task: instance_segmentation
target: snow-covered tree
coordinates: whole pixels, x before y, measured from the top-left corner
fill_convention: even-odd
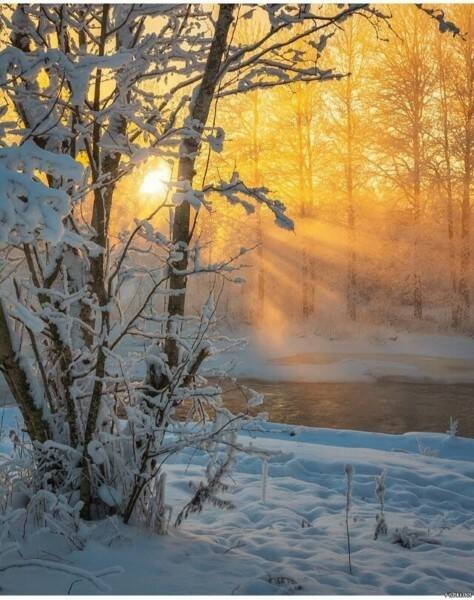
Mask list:
[[[199,243],[193,236],[197,217],[215,193],[252,212],[259,205],[273,213],[278,226],[293,228],[282,203],[271,198],[265,187],[250,187],[234,172],[227,179],[200,186],[194,177],[203,151],[220,151],[225,132],[208,124],[211,106],[219,97],[301,81],[319,81],[334,77],[333,71],[319,68],[318,59],[329,36],[356,14],[377,18],[381,15],[367,5],[327,6],[314,13],[309,5],[221,6],[189,5],[32,4],[6,8],[1,15],[0,78],[3,102],[0,144],[0,233],[1,239],[0,368],[21,411],[32,446],[34,473],[31,489],[62,496],[87,519],[115,513],[163,531],[164,491],[163,465],[173,455],[190,446],[211,456],[205,481],[187,506],[196,509],[217,490],[237,444],[236,431],[247,415],[233,415],[221,404],[219,387],[208,383],[198,372],[213,349],[209,337],[215,311],[213,289],[199,315],[185,315],[186,286],[189,277],[212,272],[216,279],[232,279],[236,256],[214,264],[201,264]],[[166,194],[145,219],[137,220],[116,237],[110,231],[118,183],[151,156],[170,163],[173,175]],[[258,13],[265,26],[258,39],[244,44],[234,41],[239,22]],[[170,238],[155,223],[166,209],[174,214]],[[315,50],[312,60],[292,48],[303,39]],[[166,311],[158,309],[158,299],[166,297]],[[130,299],[130,289],[145,292]]]

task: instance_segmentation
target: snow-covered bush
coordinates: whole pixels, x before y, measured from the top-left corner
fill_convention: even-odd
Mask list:
[[[79,501],[74,507],[67,498],[41,489],[27,498],[26,505],[6,512],[5,516],[0,516],[1,528],[9,538],[19,542],[34,534],[44,531],[58,535],[64,538],[72,548],[79,549],[83,548],[85,541],[81,533],[80,509],[82,505]]]
[[[406,526],[401,528],[396,528],[391,535],[391,541],[393,544],[397,544],[403,547],[410,550],[421,544],[439,545],[441,543],[436,539],[430,537],[428,533],[424,531],[410,529]]]

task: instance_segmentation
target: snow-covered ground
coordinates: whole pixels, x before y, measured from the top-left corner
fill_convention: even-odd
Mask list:
[[[421,381],[441,383],[474,383],[474,337],[457,335],[397,332],[384,327],[341,337],[323,337],[310,332],[302,332],[297,335],[278,330],[259,332],[255,330],[243,332],[243,336],[249,340],[244,350],[231,351],[216,358],[216,363],[221,363],[224,358],[234,365],[232,372],[237,376],[270,381],[329,382],[372,382],[382,378],[407,381]]]
[[[67,593],[73,581],[72,594],[86,594],[98,591],[79,575],[46,570],[38,566],[18,567],[1,572],[2,566],[34,557],[97,573],[109,567],[121,567],[121,573],[100,577],[113,594],[132,594],[441,594],[445,592],[473,592],[474,585],[474,440],[439,434],[390,435],[265,424],[256,427],[254,444],[278,453],[270,459],[265,502],[262,498],[261,460],[243,455],[235,466],[230,497],[236,506],[235,510],[223,512],[211,507],[186,521],[181,529],[164,536],[154,536],[132,527],[118,526],[119,538],[111,521],[98,525],[83,551],[72,550],[56,537],[44,533],[22,544],[22,558],[15,552],[3,556],[0,565],[0,583],[2,594]],[[201,456],[191,452],[181,455],[168,467],[169,481],[167,503],[176,507],[189,481],[199,481]],[[373,480],[386,468],[386,518],[389,529],[388,536],[374,540],[375,516],[378,511]],[[353,502],[350,518],[353,575],[348,572],[345,525],[345,467],[346,463],[354,466]],[[396,528],[417,532],[413,549],[391,542]],[[6,409],[3,416],[5,425],[14,421],[14,409]],[[1,450],[9,452],[8,443]]]

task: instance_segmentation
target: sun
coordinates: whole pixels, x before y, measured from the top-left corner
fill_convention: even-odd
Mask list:
[[[171,171],[169,165],[163,164],[157,169],[147,173],[144,178],[140,188],[140,192],[145,194],[162,195],[167,191],[171,175]]]

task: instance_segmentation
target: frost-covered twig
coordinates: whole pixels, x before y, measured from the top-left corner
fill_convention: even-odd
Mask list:
[[[265,503],[267,498],[268,475],[268,461],[266,458],[262,460],[262,485],[261,498],[263,503]]]
[[[352,501],[352,490],[353,476],[354,470],[352,465],[348,464],[345,466],[346,484],[346,495],[345,516],[346,534],[347,542],[347,546],[349,569],[350,574],[352,575],[351,550],[350,535],[349,522],[349,518]]]
[[[446,433],[448,434],[451,439],[453,439],[457,436],[458,430],[459,425],[458,420],[450,416],[449,427]]]
[[[34,567],[42,569],[55,571],[78,577],[89,582],[99,591],[104,593],[108,593],[112,590],[108,584],[101,580],[101,578],[110,575],[123,573],[122,567],[111,567],[95,573],[73,566],[45,560],[44,559],[33,559],[20,560],[3,565],[0,565],[0,573],[15,569],[21,569]]]
[[[386,535],[388,531],[387,523],[386,523],[384,510],[385,506],[385,483],[386,471],[384,470],[380,475],[375,477],[375,494],[380,506],[380,512],[376,516],[376,526],[374,534],[374,540],[377,540],[380,535]]]

